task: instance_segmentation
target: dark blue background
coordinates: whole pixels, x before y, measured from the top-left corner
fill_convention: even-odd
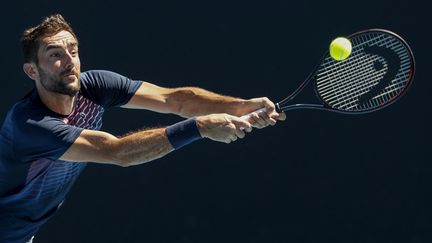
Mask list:
[[[417,63],[415,80],[408,93],[399,101],[382,111],[361,116],[351,116],[315,111],[291,111],[285,123],[249,134],[245,139],[229,145],[207,141],[201,141],[148,164],[127,168],[90,164],[70,193],[61,211],[36,236],[35,242],[311,242],[432,242],[432,190],[431,141],[430,74],[430,7],[418,0],[410,1],[203,1],[48,1],[16,1],[2,4],[1,59],[2,81],[0,114],[3,120],[9,107],[32,87],[32,82],[23,74],[19,38],[24,29],[39,22],[43,16],[59,12],[70,22],[79,36],[82,69],[108,69],[136,79],[148,80],[162,86],[199,86],[219,93],[246,98],[266,96],[276,101],[290,93],[313,69],[333,38],[369,28],[386,28],[403,36],[412,47]],[[121,134],[136,129],[170,124],[180,120],[177,116],[118,109],[107,113],[103,129],[114,134]]]

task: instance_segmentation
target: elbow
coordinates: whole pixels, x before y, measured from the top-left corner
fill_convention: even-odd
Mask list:
[[[112,157],[111,157],[113,160],[113,164],[114,164],[121,167],[129,167],[133,165],[134,165],[134,161],[130,158],[132,157],[127,155],[127,154],[120,152],[113,151]]]
[[[121,156],[123,157],[118,157],[115,163],[115,165],[122,167],[128,167],[137,165],[149,162],[152,160],[138,161],[133,159],[132,160],[130,156]]]
[[[132,165],[131,161],[130,161],[126,159],[122,159],[120,160],[116,160],[116,163],[114,163],[118,166],[123,167],[123,168],[132,166]]]

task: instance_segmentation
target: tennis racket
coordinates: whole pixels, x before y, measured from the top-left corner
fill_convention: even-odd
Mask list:
[[[315,109],[350,114],[362,114],[379,110],[391,104],[401,97],[406,92],[414,77],[415,63],[413,54],[406,41],[396,34],[390,31],[381,29],[371,29],[355,33],[347,37],[352,43],[352,53],[348,58],[342,61],[336,61],[327,52],[316,69],[308,77],[293,93],[281,101],[275,104],[277,113],[295,109]],[[311,82],[319,102],[312,104],[293,104],[292,100]],[[254,113],[267,112],[264,107]],[[240,117],[247,120],[251,114]]]

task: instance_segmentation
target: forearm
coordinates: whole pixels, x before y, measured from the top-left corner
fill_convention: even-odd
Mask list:
[[[194,87],[164,88],[144,81],[140,87],[126,105],[123,105],[124,108],[131,108],[146,109],[163,113],[171,113],[186,117],[191,117],[212,114],[225,113],[239,117],[264,107],[274,106],[268,99],[264,97],[251,99],[243,99],[217,94],[200,88]]]
[[[82,131],[80,135],[70,147],[59,159],[73,162],[90,162],[106,164],[113,164],[125,167],[144,163],[161,157],[174,150],[169,141],[164,128],[157,128],[131,133],[119,138],[105,132],[86,129]]]
[[[158,128],[134,132],[118,138],[106,132],[84,129],[78,137],[65,153],[59,159],[74,162],[91,162],[109,164],[114,164],[125,167],[140,164],[160,158],[173,151],[202,138],[208,138],[215,141],[229,143],[245,136],[245,132],[250,132],[252,127],[250,123],[244,119],[232,115],[221,113],[223,114],[212,114],[188,119],[169,126],[165,128]]]
[[[238,98],[227,96],[217,94],[200,88],[192,87],[184,87],[180,88],[176,88],[169,96],[167,102],[173,104],[177,104],[177,110],[175,113],[184,117],[188,117],[211,114],[216,113],[225,113],[237,116],[241,115],[238,107],[241,107],[246,101],[246,100]]]
[[[202,138],[202,136],[200,132],[195,118],[191,118],[177,123],[164,128],[159,128],[132,133],[120,138],[116,142],[116,153],[121,159],[123,166],[129,166],[144,163],[164,156],[170,152]]]
[[[129,134],[120,138],[115,142],[115,146],[114,150],[119,161],[121,166],[129,166],[136,165],[151,161],[159,158],[164,156],[170,152],[174,150],[169,141],[164,128],[159,128],[155,129],[146,130]]]

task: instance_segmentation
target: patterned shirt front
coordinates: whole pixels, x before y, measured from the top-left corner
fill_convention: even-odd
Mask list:
[[[87,163],[63,161],[59,159],[84,129],[99,130],[102,125],[102,116],[105,110],[109,108],[126,104],[142,83],[108,71],[86,71],[80,75],[81,89],[75,98],[73,112],[67,116],[60,115],[48,109],[41,101],[35,89],[14,105],[7,115],[0,132],[0,242],[24,242],[31,238],[44,223],[57,211],[74,182],[85,167]]]

